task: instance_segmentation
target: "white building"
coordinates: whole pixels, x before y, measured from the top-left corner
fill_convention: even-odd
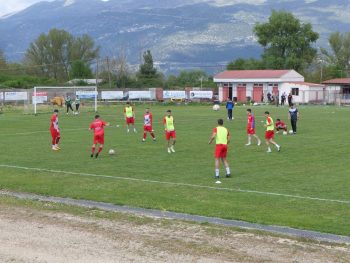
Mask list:
[[[274,96],[279,96],[279,101],[283,93],[285,93],[287,97],[290,92],[293,96],[293,102],[300,103],[307,103],[315,101],[323,100],[323,95],[324,85],[304,82],[304,77],[294,70],[227,70],[214,76],[214,82],[219,86],[219,100],[224,101],[229,98],[239,102],[245,102],[251,100],[257,102],[267,101],[267,96],[269,93]]]
[[[326,102],[328,103],[345,104],[349,104],[350,102],[350,78],[336,78],[338,79],[333,79],[322,82],[326,85]]]

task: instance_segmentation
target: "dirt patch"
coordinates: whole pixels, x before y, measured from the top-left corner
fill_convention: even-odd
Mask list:
[[[350,246],[344,246],[309,243],[290,239],[237,231],[227,228],[160,219],[153,219],[127,220],[126,218],[100,219],[95,216],[78,216],[60,212],[44,211],[33,208],[23,208],[0,204],[0,262],[7,262],[114,262],[350,262]]]

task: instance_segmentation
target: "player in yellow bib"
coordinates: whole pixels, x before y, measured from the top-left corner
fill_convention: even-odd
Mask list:
[[[126,122],[127,128],[127,132],[131,131],[129,129],[129,128],[131,124],[135,133],[137,132],[134,124],[135,120],[135,113],[134,109],[130,104],[130,102],[127,102],[125,107],[124,110],[124,115]]]
[[[231,135],[227,128],[226,129],[223,125],[223,119],[219,119],[218,121],[218,125],[217,127],[213,129],[212,135],[208,143],[209,144],[211,144],[214,139],[216,140],[215,156],[215,178],[219,180],[219,171],[220,159],[221,159],[225,167],[226,171],[226,177],[230,177],[231,176],[230,169],[229,165],[226,159],[227,153],[227,145],[230,141],[231,139]]]
[[[278,153],[281,149],[281,146],[280,146],[273,140],[274,136],[274,124],[273,120],[270,116],[269,112],[267,110],[265,113],[266,121],[264,126],[266,129],[265,135],[265,139],[267,147],[267,153],[271,153],[270,143],[275,145],[278,151]]]
[[[176,140],[176,134],[174,124],[174,118],[173,118],[171,110],[167,110],[167,114],[164,118],[163,121],[165,132],[167,143],[168,149],[168,153],[175,153],[174,144],[175,146]],[[172,138],[172,143],[170,142],[170,138]]]

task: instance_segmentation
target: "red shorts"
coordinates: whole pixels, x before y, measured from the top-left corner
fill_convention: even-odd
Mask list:
[[[255,133],[255,129],[253,128],[247,128],[247,134],[252,135],[256,134]]]
[[[217,144],[215,150],[215,158],[226,158],[227,154],[227,145],[225,144]]]
[[[283,126],[279,125],[281,126],[276,126],[276,129],[286,129],[287,128],[286,124],[285,126]]]
[[[98,144],[96,143],[103,144],[104,144],[104,134],[102,135],[94,135],[94,139],[93,144]]]
[[[134,117],[127,117],[126,120],[126,124],[134,124]]]
[[[144,126],[144,132],[152,132],[153,131],[152,126]]]
[[[60,137],[60,132],[55,129],[50,129],[51,134],[52,138],[55,138]]]
[[[274,137],[274,131],[266,131],[265,134],[265,139],[273,139]]]
[[[174,131],[166,131],[166,140],[168,140],[169,142],[170,138],[173,138],[175,141],[176,137],[176,132]]]

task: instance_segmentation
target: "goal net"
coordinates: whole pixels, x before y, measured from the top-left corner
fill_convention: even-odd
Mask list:
[[[70,114],[84,112],[92,111],[97,112],[97,100],[98,94],[96,86],[75,86],[73,87],[34,87],[31,98],[32,113],[36,114],[40,113],[44,113],[51,112],[55,109],[60,109],[61,107],[62,112],[66,112]]]

